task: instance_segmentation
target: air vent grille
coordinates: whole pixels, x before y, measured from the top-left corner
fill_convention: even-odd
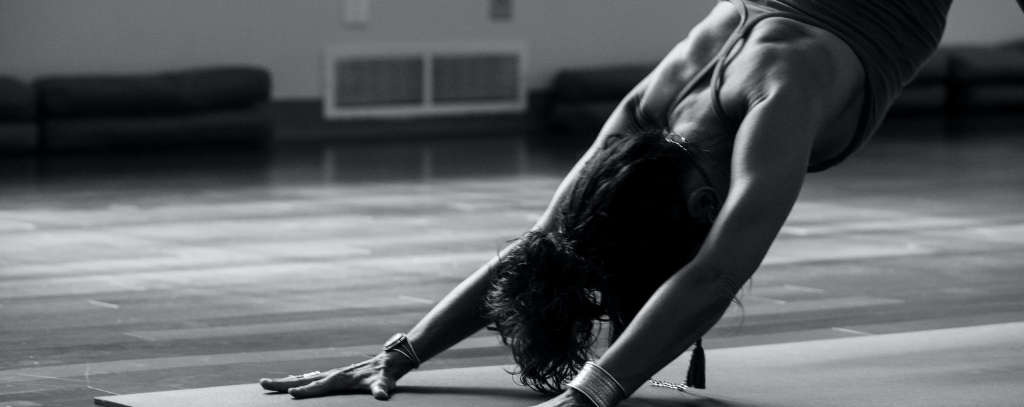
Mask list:
[[[420,104],[423,98],[423,81],[424,61],[420,58],[393,58],[355,59],[335,61],[334,70],[336,79],[334,88],[335,106],[414,105]]]
[[[326,81],[324,115],[328,118],[390,117],[524,111],[526,104],[524,80],[525,66],[525,47],[519,44],[496,43],[472,44],[395,45],[367,47],[330,47],[325,54]]]
[[[514,55],[460,55],[456,56],[437,56],[434,60],[433,91],[434,103],[444,103],[474,101],[513,101],[518,97],[519,81],[519,58]]]

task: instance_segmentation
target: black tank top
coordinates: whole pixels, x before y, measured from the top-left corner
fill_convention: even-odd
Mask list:
[[[878,128],[895,99],[937,47],[945,27],[946,19],[952,0],[729,0],[737,6],[742,20],[721,50],[690,82],[676,99],[676,105],[708,74],[712,75],[712,105],[718,118],[734,129],[738,126],[727,119],[719,99],[723,73],[732,49],[744,39],[758,22],[770,17],[782,17],[821,28],[835,35],[846,43],[858,57],[865,73],[865,96],[858,127],[851,143],[838,155],[808,167],[808,172],[822,171],[841,162],[866,143]]]

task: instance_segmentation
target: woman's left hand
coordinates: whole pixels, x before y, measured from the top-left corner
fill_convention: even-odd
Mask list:
[[[569,388],[557,396],[545,402],[533,407],[593,407],[593,405],[588,398],[581,393],[573,389]]]

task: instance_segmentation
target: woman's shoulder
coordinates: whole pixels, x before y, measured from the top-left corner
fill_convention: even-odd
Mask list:
[[[847,44],[833,34],[819,28],[784,18],[769,18],[759,24],[751,33],[743,47],[729,62],[721,92],[723,106],[731,118],[741,118],[752,105],[781,93],[797,94],[809,100],[814,100],[826,109],[841,109],[847,106],[845,102],[864,89],[864,71],[857,56]]]
[[[863,73],[859,58],[849,45],[830,31],[808,24],[782,17],[775,17],[766,19],[755,26],[750,33],[741,53],[758,67],[773,69],[797,70],[801,75],[809,73],[818,73],[828,76],[832,79],[854,79]],[[737,59],[743,56],[737,55]]]

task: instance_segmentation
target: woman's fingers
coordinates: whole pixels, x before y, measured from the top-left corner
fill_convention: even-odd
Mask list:
[[[326,395],[330,393],[330,390],[325,380],[320,380],[301,386],[288,389],[287,392],[295,398],[301,398],[316,397]]]
[[[279,392],[286,392],[291,388],[302,386],[323,378],[323,375],[311,375],[307,376],[303,376],[287,377],[286,378],[274,379],[264,378],[260,380],[260,384],[264,389]]]
[[[378,400],[386,400],[390,397],[390,392],[394,389],[395,385],[394,381],[385,375],[383,375],[378,379],[371,383],[370,390],[374,398]]]
[[[324,396],[342,391],[351,389],[354,379],[350,374],[340,372],[336,372],[322,379],[297,387],[292,388],[287,390],[289,394],[296,398],[304,398]]]
[[[296,398],[308,398],[353,391],[362,392],[368,391],[376,398],[380,400],[387,400],[395,387],[395,379],[388,373],[385,365],[386,359],[379,357],[343,368],[333,369],[324,373],[314,372],[298,376],[291,376],[279,379],[261,379],[260,384],[264,389],[288,393]]]

